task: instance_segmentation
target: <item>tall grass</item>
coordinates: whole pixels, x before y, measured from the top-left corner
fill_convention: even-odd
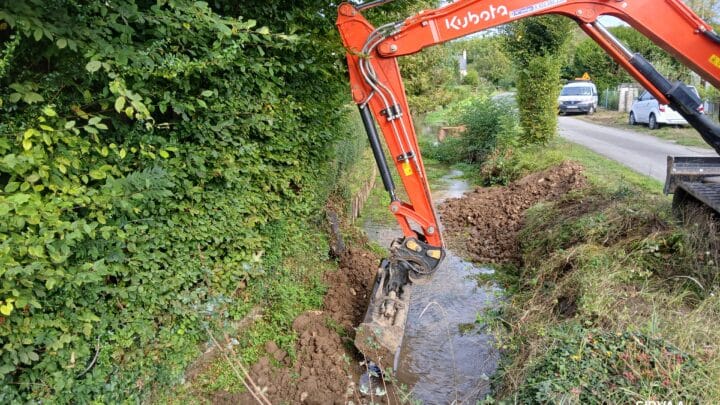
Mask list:
[[[597,178],[589,189],[569,195],[559,202],[539,205],[527,212],[526,223],[521,235],[523,258],[522,269],[500,269],[513,292],[502,316],[504,336],[500,341],[509,352],[501,373],[500,394],[521,400],[588,402],[627,402],[657,400],[714,403],[720,401],[720,345],[720,313],[718,251],[720,242],[715,221],[706,213],[692,209],[681,221],[673,215],[668,199],[655,192],[653,184],[634,183],[608,173],[601,183]],[[595,166],[593,176],[612,169]]]

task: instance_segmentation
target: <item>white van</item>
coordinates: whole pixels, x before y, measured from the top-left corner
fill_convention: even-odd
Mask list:
[[[593,82],[584,80],[579,80],[570,82],[563,87],[558,98],[558,107],[560,114],[573,113],[579,113],[592,114],[597,110],[598,102],[598,94],[596,86]]]

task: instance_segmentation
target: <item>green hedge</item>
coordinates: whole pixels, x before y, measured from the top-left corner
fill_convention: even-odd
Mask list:
[[[309,218],[316,218],[331,185],[326,179],[333,142],[344,134],[345,74],[331,51],[333,25],[319,26],[300,4],[291,6],[277,20],[291,21],[302,34],[312,24],[313,43],[304,35],[281,34],[243,16],[244,6],[210,8],[206,3],[181,0],[97,2],[31,0],[6,3],[0,13],[0,166],[0,244],[0,402],[109,402],[142,398],[156,386],[179,381],[186,363],[196,353],[208,322],[242,316],[242,311],[219,311],[221,304],[231,303],[238,284],[268,273],[289,232],[301,232]]]
[[[517,74],[517,100],[519,108],[520,123],[523,129],[522,140],[525,144],[545,144],[555,136],[557,124],[557,101],[560,90],[560,70],[567,56],[567,45],[572,33],[573,20],[559,16],[542,16],[525,19],[508,25],[505,45],[514,63]]]

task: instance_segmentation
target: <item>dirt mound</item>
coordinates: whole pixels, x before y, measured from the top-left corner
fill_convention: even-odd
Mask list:
[[[479,188],[459,199],[447,200],[439,209],[450,243],[465,249],[470,259],[480,262],[493,263],[520,263],[520,253],[517,237],[523,223],[525,210],[540,202],[556,199],[571,190],[585,187],[586,181],[582,166],[571,162],[565,162],[560,165],[541,172],[532,174],[505,187]]]
[[[339,271],[325,273],[325,282],[329,288],[322,311],[310,311],[299,316],[293,323],[293,329],[297,334],[296,359],[293,363],[287,354],[277,347],[274,342],[268,342],[265,347],[268,354],[252,367],[250,374],[257,385],[266,389],[266,395],[271,403],[344,404],[349,400],[359,403],[354,385],[362,371],[357,358],[357,353],[353,348],[354,327],[360,323],[364,315],[379,261],[374,254],[359,249],[350,249],[341,258]],[[250,404],[255,403],[250,393],[235,395],[220,391],[212,400],[217,404]]]

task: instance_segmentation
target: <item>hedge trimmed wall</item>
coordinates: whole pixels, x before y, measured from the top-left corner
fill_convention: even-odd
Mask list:
[[[331,185],[333,142],[348,135],[344,105],[349,98],[339,44],[319,2],[266,2],[261,13],[258,6],[176,0],[101,2],[31,0],[5,3],[0,11],[0,235],[0,402],[113,402],[143,399],[152,387],[177,381],[205,335],[208,318],[234,316],[213,312],[216,303],[231,301],[239,281],[265,276],[268,261],[280,254],[288,233],[307,232],[307,223],[318,216]],[[258,14],[255,20],[240,16]]]

